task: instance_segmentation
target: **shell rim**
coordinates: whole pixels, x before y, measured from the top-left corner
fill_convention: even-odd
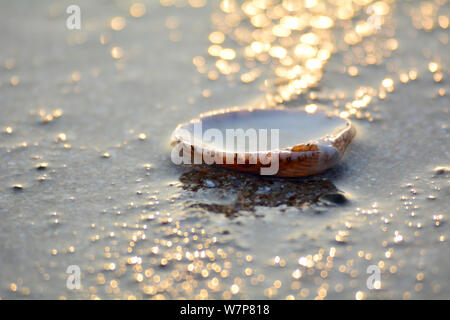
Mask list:
[[[345,118],[339,118],[346,121],[346,124],[333,132],[317,139],[308,141],[284,148],[252,152],[239,152],[219,150],[215,148],[195,145],[181,136],[176,134],[178,130],[190,124],[202,121],[203,119],[222,114],[237,112],[251,112],[257,110],[271,111],[276,110],[296,111],[308,114],[304,109],[296,108],[291,109],[284,106],[277,106],[275,107],[231,107],[214,110],[202,113],[197,117],[190,120],[190,121],[179,124],[174,130],[171,136],[171,145],[178,143],[182,143],[186,146],[192,149],[200,149],[204,152],[217,153],[221,153],[224,155],[232,155],[243,157],[247,159],[251,156],[259,156],[270,157],[270,154],[279,153],[281,158],[290,155],[304,155],[311,154],[321,149],[328,149],[332,148],[339,153],[343,151],[338,149],[334,146],[335,142],[343,138],[348,133],[352,133],[352,139],[356,131],[350,120]],[[320,107],[313,113],[320,113],[328,117],[336,117],[338,116],[325,112],[324,108]],[[295,148],[300,150],[293,151]]]

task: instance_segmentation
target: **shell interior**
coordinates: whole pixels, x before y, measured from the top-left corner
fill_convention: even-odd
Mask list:
[[[197,132],[193,131],[194,123],[190,123],[186,128],[190,133],[189,137],[184,136],[184,139],[194,145],[206,145],[212,149],[229,152],[244,151],[268,151],[278,149],[283,149],[298,145],[317,141],[326,137],[330,137],[346,128],[349,124],[346,120],[335,116],[331,117],[322,112],[308,113],[302,110],[288,109],[270,110],[259,109],[255,110],[243,110],[235,112],[220,113],[201,118],[202,126],[202,132]],[[241,129],[245,132],[249,129],[254,129],[259,133],[261,129],[267,129],[267,143],[259,143],[250,150],[250,144],[249,139],[235,139],[233,144],[228,144],[224,141],[227,136],[227,129]],[[215,138],[214,133],[212,137],[203,135],[209,129],[218,130],[222,133],[223,140]],[[276,146],[271,143],[271,129],[278,129],[279,138]]]

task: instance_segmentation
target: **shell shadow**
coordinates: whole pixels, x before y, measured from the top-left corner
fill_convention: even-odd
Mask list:
[[[284,205],[288,207],[302,207],[318,203],[329,206],[344,204],[347,200],[326,175],[318,175],[310,177],[294,178],[287,179],[285,178],[263,177],[237,172],[231,170],[203,165],[189,168],[187,172],[182,173],[179,179],[184,190],[195,192],[213,190],[221,194],[225,194],[234,200],[225,204],[220,201],[215,202],[213,198],[193,197],[190,208],[201,208],[211,212],[224,214],[229,217],[238,216],[242,211],[253,212],[257,206],[268,207],[276,207]],[[336,172],[331,175],[336,176]]]

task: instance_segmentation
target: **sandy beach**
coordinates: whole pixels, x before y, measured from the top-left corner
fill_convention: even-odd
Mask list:
[[[450,193],[449,5],[448,1],[388,1],[369,10],[372,1],[355,1],[351,12],[321,0],[311,7],[293,8],[279,1],[268,1],[265,7],[233,6],[234,1],[77,1],[81,14],[80,30],[67,28],[69,1],[0,1],[0,264],[0,299],[450,299],[449,217]],[[358,132],[341,163],[321,175],[292,179],[260,177],[207,166],[175,166],[170,159],[169,137],[176,126],[205,112],[231,106],[272,106],[278,103],[294,109],[317,103],[338,116],[350,118]],[[81,272],[80,289],[67,288],[68,266],[77,266]],[[310,25],[282,18],[305,13]],[[380,277],[372,288],[367,283],[374,269]]]

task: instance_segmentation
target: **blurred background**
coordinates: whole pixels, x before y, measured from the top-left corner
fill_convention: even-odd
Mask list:
[[[395,299],[450,299],[449,223],[449,83],[449,3],[445,0],[418,1],[322,0],[272,0],[48,1],[2,0],[0,16],[0,298],[5,299]],[[177,124],[210,110],[237,105],[302,107],[321,105],[337,115],[353,120],[359,133],[341,163],[322,175],[299,179],[260,178],[212,168],[174,166],[170,160],[169,136]],[[80,289],[72,289],[67,284],[69,265],[80,269]]]

